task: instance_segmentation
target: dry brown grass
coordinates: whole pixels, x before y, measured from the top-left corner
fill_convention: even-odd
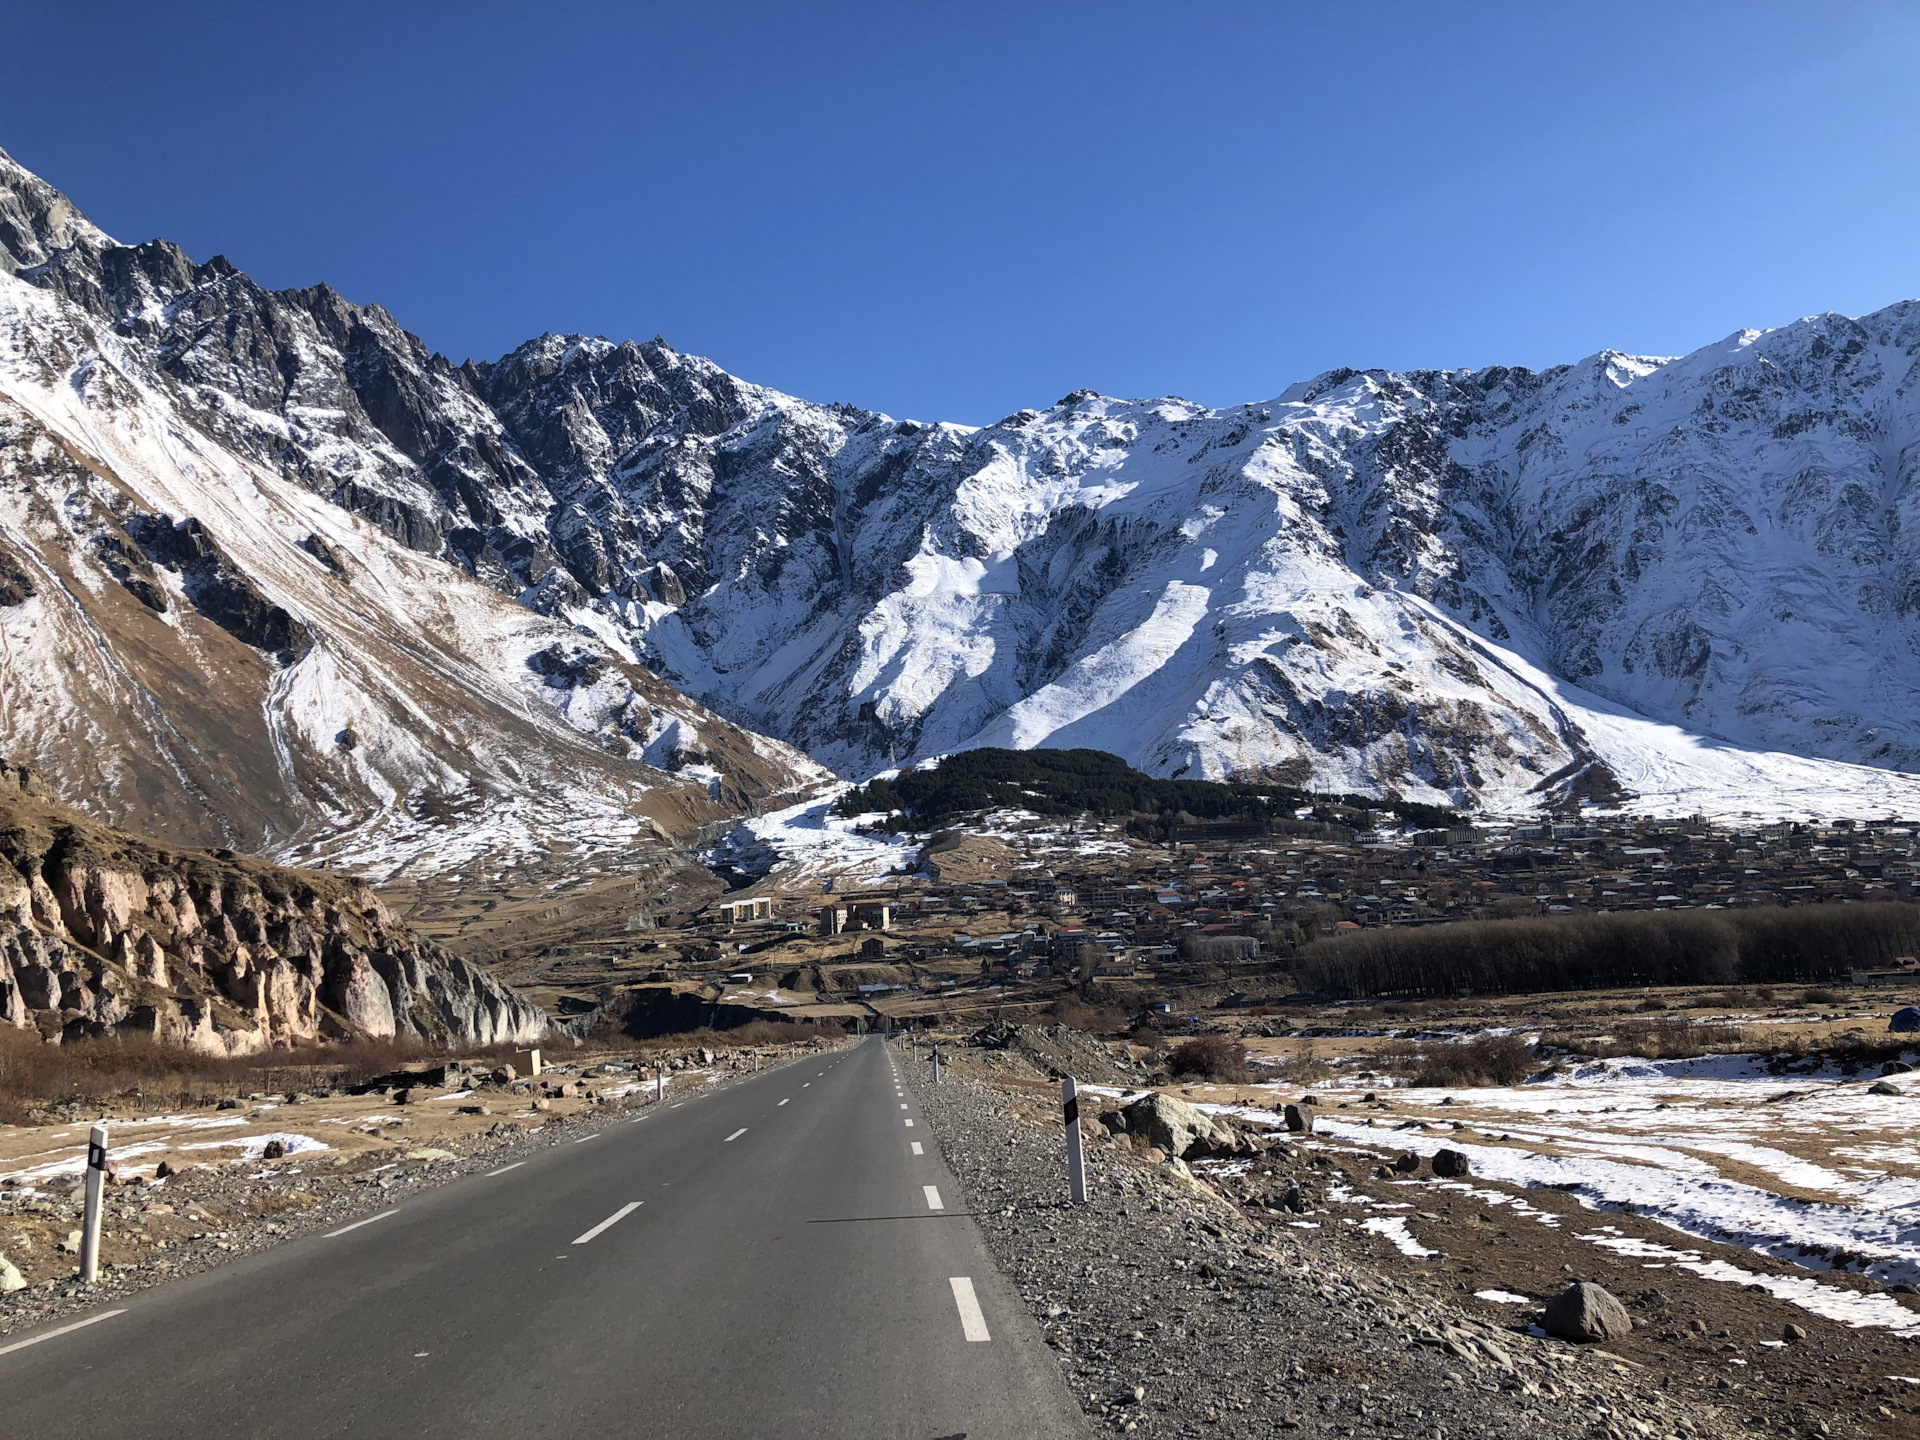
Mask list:
[[[353,1087],[428,1054],[424,1048],[398,1041],[370,1042],[274,1051],[241,1058],[212,1057],[176,1048],[102,1038],[55,1045],[43,1042],[36,1033],[0,1025],[0,1123],[34,1124],[36,1114],[70,1103],[86,1109],[131,1102],[162,1109],[211,1104],[226,1096]]]

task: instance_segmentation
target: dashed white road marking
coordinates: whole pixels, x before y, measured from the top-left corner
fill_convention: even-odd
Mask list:
[[[810,1082],[803,1082],[803,1088],[810,1088]]]
[[[936,1186],[926,1184],[922,1188],[929,1209],[935,1211],[944,1210],[944,1205]]]
[[[912,1118],[909,1117],[904,1119],[904,1125],[909,1128],[914,1127],[914,1122]]]
[[[723,1143],[729,1143],[747,1132],[747,1127],[742,1127],[726,1137]]]
[[[904,1110],[909,1108],[908,1104],[902,1101],[900,1108]]]
[[[573,1245],[581,1245],[589,1242],[640,1207],[644,1203],[636,1201],[629,1203],[573,1241]]]
[[[577,1138],[573,1143],[577,1144],[586,1142],[599,1137],[600,1131],[596,1133]]]
[[[322,1238],[334,1238],[366,1225],[372,1224],[398,1213],[396,1209],[384,1212],[326,1233]]]
[[[485,1172],[485,1178],[501,1175],[513,1169],[518,1168],[526,1163],[525,1161],[521,1161],[512,1163],[490,1172]]]
[[[1,1356],[86,1327],[125,1313],[124,1307],[102,1312],[33,1337],[0,1346]]]
[[[921,1142],[910,1142],[911,1149],[911,1153],[917,1156],[924,1154]]]
[[[950,1277],[950,1284],[961,1320],[964,1338],[969,1342],[987,1342],[991,1338],[970,1277]]]
[[[791,1097],[783,1098],[778,1104],[777,1108],[784,1106],[789,1103]]]

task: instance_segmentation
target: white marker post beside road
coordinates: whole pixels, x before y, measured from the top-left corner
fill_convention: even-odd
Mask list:
[[[81,1256],[82,1280],[88,1284],[96,1283],[98,1277],[103,1191],[106,1175],[108,1132],[104,1124],[96,1124],[90,1129],[85,1178],[84,1217]]]
[[[1070,1197],[1073,1203],[1086,1203],[1087,1197],[1076,1081],[1070,1076],[1062,1080],[1062,1090]]]

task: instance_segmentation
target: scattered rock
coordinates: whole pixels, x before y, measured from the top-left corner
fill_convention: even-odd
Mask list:
[[[180,1173],[179,1169],[169,1161],[163,1159],[158,1164],[155,1171],[155,1180],[161,1180],[172,1178]]]
[[[1577,1343],[1591,1343],[1620,1338],[1632,1331],[1632,1321],[1625,1307],[1603,1287],[1587,1282],[1576,1282],[1546,1304],[1543,1326],[1552,1336]]]
[[[1444,1178],[1463,1178],[1472,1174],[1468,1155],[1456,1150],[1443,1148],[1437,1151],[1431,1159],[1431,1168],[1435,1175]]]
[[[1308,1114],[1298,1106],[1290,1104],[1284,1108],[1283,1117],[1288,1130],[1296,1134],[1309,1134],[1313,1132],[1314,1124],[1314,1117]]]
[[[1393,1169],[1402,1174],[1411,1174],[1418,1171],[1420,1164],[1420,1157],[1417,1153],[1409,1151],[1397,1157],[1392,1163]]]
[[[0,1255],[0,1293],[10,1293],[26,1288],[28,1283],[20,1271],[7,1257]]]
[[[1808,1333],[1805,1328],[1797,1324],[1790,1323],[1784,1326],[1782,1333],[1782,1339],[1793,1344],[1806,1339]]]
[[[1899,1096],[1905,1093],[1902,1089],[1887,1081],[1883,1080],[1876,1083],[1870,1087],[1868,1093],[1872,1095],[1887,1096]]]
[[[1233,1134],[1187,1103],[1172,1096],[1155,1092],[1127,1107],[1125,1113],[1128,1132],[1173,1157],[1204,1156],[1219,1147],[1231,1152],[1235,1144]]]
[[[285,1158],[288,1152],[285,1143],[277,1139],[268,1141],[264,1148],[262,1156],[263,1160],[273,1160]]]

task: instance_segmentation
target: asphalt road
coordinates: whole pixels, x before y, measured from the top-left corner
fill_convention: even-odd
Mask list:
[[[345,1229],[288,1243],[98,1311],[6,1342],[0,1354],[0,1432],[19,1437],[573,1437],[982,1439],[1081,1436],[1088,1432],[1024,1306],[995,1269],[886,1046],[874,1038],[832,1058],[799,1061],[729,1088],[667,1104],[501,1171],[445,1185]]]

